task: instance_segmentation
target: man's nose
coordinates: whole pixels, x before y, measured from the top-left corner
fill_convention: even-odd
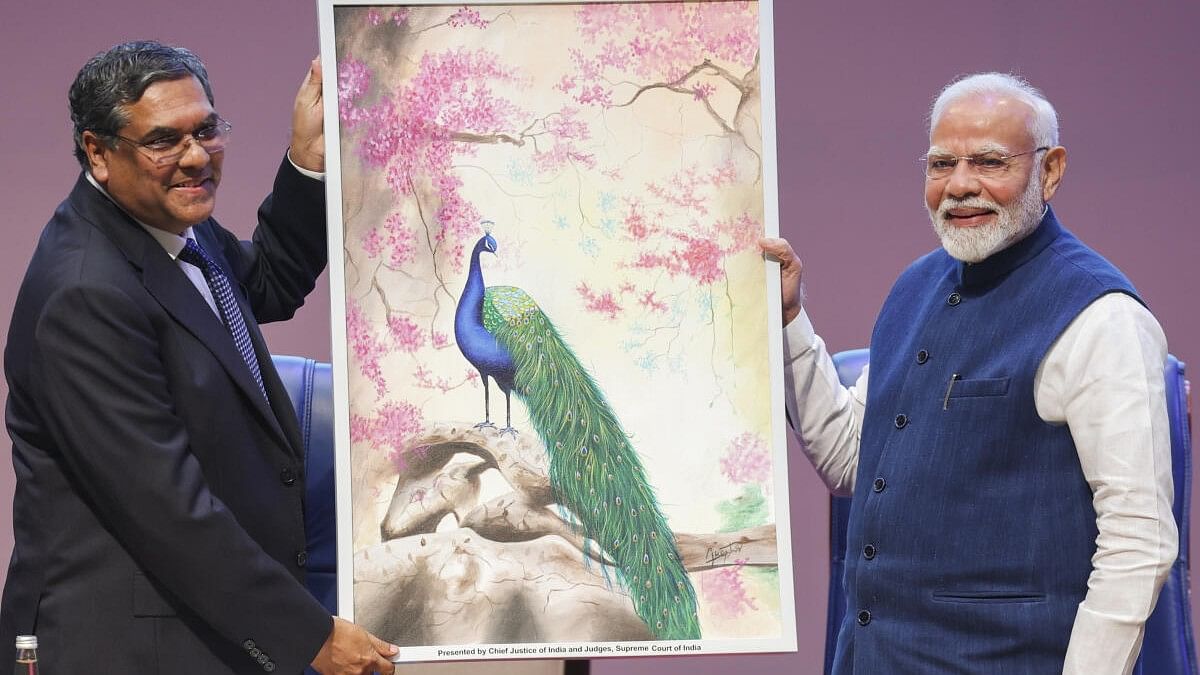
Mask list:
[[[981,185],[976,172],[969,162],[964,160],[958,160],[947,179],[945,191],[948,195],[959,198],[975,195],[981,191]]]
[[[195,139],[189,136],[186,141],[187,145],[183,153],[178,162],[181,167],[202,167],[206,165],[210,162],[211,156]]]

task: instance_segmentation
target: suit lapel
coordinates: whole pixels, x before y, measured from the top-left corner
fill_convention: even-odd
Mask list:
[[[243,316],[260,369],[264,387],[270,399],[270,412],[280,431],[286,438],[295,457],[303,458],[303,442],[289,395],[279,379],[270,354],[252,309],[248,304],[243,286],[235,275],[224,256],[224,247],[210,235],[207,228],[198,227],[193,229],[198,242],[214,259],[229,279],[234,292],[235,299]],[[227,340],[246,377],[247,386],[252,387],[258,401],[263,403],[261,394],[240,355],[233,346],[232,340]],[[225,326],[218,321],[220,328],[228,334]]]
[[[212,311],[194,286],[157,242],[123,211],[97,190],[81,176],[72,193],[71,200],[80,214],[100,230],[122,250],[131,263],[142,270],[142,282],[146,289],[174,319],[201,342],[220,364],[279,443],[294,455],[297,447],[291,435],[285,433],[275,413],[268,404],[220,318]],[[251,331],[261,368],[265,346],[250,312],[238,298],[248,327],[255,325]],[[273,400],[282,395],[286,403],[287,394],[280,388],[276,391],[268,390]],[[223,269],[229,269],[216,255]]]

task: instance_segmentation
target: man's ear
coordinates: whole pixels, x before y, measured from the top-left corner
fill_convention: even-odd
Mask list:
[[[90,130],[82,132],[80,141],[88,162],[91,174],[102,186],[106,185],[108,178],[108,165],[113,148],[102,138]]]
[[[1049,202],[1062,180],[1066,167],[1066,149],[1062,146],[1055,146],[1048,150],[1043,160],[1042,182],[1043,202]]]

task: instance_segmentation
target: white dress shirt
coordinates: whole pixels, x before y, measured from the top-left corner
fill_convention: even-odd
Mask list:
[[[1144,625],[1177,556],[1178,535],[1172,512],[1173,491],[1170,442],[1163,372],[1167,350],[1163,331],[1149,310],[1128,295],[1113,292],[1096,300],[1080,313],[1050,348],[1036,373],[1034,399],[1039,416],[1049,424],[1067,424],[1078,452],[1082,472],[1093,493],[1098,532],[1086,596],[1077,610],[1063,672],[1072,675],[1130,674],[1140,651]],[[785,328],[784,353],[787,410],[804,450],[831,492],[851,495],[856,475],[869,372],[866,368],[853,387],[842,387],[822,339],[816,335],[805,310]]]

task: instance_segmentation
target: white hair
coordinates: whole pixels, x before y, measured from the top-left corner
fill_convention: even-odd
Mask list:
[[[1039,90],[1018,76],[1002,73],[990,72],[964,76],[950,83],[939,93],[932,106],[930,114],[930,131],[936,126],[949,103],[964,98],[989,94],[1010,96],[1030,105],[1035,113],[1030,131],[1037,146],[1054,147],[1059,144],[1058,116],[1054,108]]]

